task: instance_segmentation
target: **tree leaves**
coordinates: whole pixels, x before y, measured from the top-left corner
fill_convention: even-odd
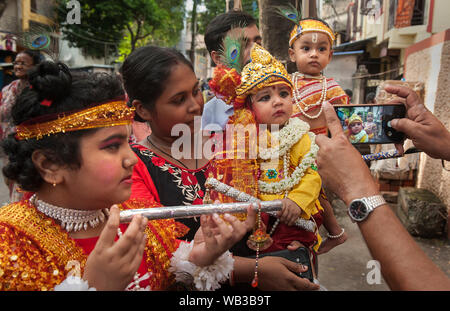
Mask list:
[[[68,11],[66,7],[67,0],[56,0],[56,10],[58,17],[58,21],[62,26],[62,33],[72,46],[82,48],[87,55],[95,57],[118,57],[120,52],[126,56],[137,47],[150,43],[155,43],[159,45],[173,45],[178,41],[183,24],[184,12],[184,0],[81,0],[81,24],[70,24],[65,23]]]

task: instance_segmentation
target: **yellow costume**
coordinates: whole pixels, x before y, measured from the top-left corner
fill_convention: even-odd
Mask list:
[[[280,152],[277,158],[263,156],[272,148],[263,149],[261,145],[255,146],[255,142],[250,139],[252,133],[240,139],[234,134],[234,143],[230,144],[232,148],[225,151],[220,160],[215,160],[216,175],[219,180],[249,194],[257,197],[263,201],[288,198],[295,202],[302,210],[302,218],[309,220],[313,218],[319,226],[321,222],[321,213],[322,209],[318,200],[321,188],[321,178],[315,170],[314,159],[317,146],[313,142],[315,135],[309,132],[309,125],[297,118],[291,118],[279,132],[279,137],[280,146],[274,146],[273,150],[284,150],[284,153]],[[241,74],[242,82],[236,90],[235,111],[228,124],[236,126],[241,125],[247,128],[254,125],[255,133],[257,125],[249,105],[248,96],[268,86],[282,83],[288,85],[292,90],[292,82],[283,65],[259,45],[255,44],[251,51],[251,62],[245,66]],[[273,244],[266,251],[285,249],[290,242],[298,240],[308,247],[313,247],[317,250],[320,245],[321,239],[318,232],[310,232],[295,226],[280,224],[275,229],[272,236]],[[244,159],[236,159],[235,150],[241,150],[245,156]],[[250,156],[254,147],[258,152],[258,158],[253,160]],[[295,136],[295,141],[291,141],[285,149],[282,148],[283,143]],[[263,219],[267,226],[270,216],[263,214]],[[268,143],[269,146],[271,133],[267,131]],[[219,195],[223,202],[230,200]],[[293,135],[288,134],[291,130]],[[246,143],[242,143],[243,139]]]

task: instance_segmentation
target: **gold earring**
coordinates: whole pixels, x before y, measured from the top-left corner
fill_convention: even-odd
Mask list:
[[[54,181],[52,185],[54,186],[52,187],[56,187],[56,183]]]

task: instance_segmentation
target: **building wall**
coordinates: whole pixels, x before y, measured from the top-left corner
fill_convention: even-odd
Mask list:
[[[448,130],[450,130],[450,107],[449,103],[450,93],[450,53],[450,28],[448,30],[437,34],[410,47],[406,50],[405,77],[407,81],[416,81],[425,83],[425,105],[431,111],[441,120]],[[433,192],[440,197],[440,198],[450,208],[450,172],[443,169],[440,160],[433,159],[424,154],[421,154],[417,183],[417,187],[427,189]]]
[[[352,76],[355,72],[357,68],[357,55],[334,55],[330,63],[323,72],[325,76],[334,78],[340,85],[344,89],[348,89],[353,90],[353,85]]]
[[[433,18],[432,25],[432,32],[434,33],[438,33],[444,31],[449,28],[449,19],[450,5],[450,1],[446,0],[434,0]]]

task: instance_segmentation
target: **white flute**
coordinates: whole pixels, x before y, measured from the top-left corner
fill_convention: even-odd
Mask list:
[[[239,202],[235,203],[223,203],[215,204],[172,206],[156,208],[136,209],[124,210],[120,212],[120,223],[130,223],[134,215],[140,215],[149,219],[149,220],[175,218],[173,219],[182,218],[188,218],[200,216],[206,214],[211,214],[216,213],[220,214],[227,213],[246,213],[249,205],[253,204],[253,209],[258,210],[258,204],[254,202]],[[280,211],[282,207],[282,200],[274,200],[270,201],[260,202],[262,212],[273,212]]]

